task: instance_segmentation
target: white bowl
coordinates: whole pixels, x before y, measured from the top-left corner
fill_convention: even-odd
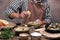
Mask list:
[[[36,37],[41,36],[43,35],[37,32],[33,32],[32,34],[31,32],[31,36],[35,36]]]

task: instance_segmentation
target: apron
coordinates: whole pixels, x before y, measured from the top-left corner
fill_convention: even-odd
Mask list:
[[[45,18],[45,13],[44,15],[45,6],[43,5],[38,5],[31,2],[31,0],[28,0],[28,10],[32,12],[31,13],[30,18],[26,18],[25,23],[32,21],[35,21],[36,19],[40,19],[42,22]]]

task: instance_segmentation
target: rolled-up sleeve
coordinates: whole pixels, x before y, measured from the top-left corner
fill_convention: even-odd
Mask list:
[[[22,4],[21,0],[12,0],[9,4],[9,5],[5,11],[6,14],[9,15],[14,12],[17,12],[17,8],[21,6]]]
[[[48,3],[48,0],[44,1],[47,3],[45,3],[46,7],[45,12],[46,10],[46,15],[45,19],[48,23],[52,23],[51,22],[52,17],[50,7]]]
[[[23,0],[22,7],[22,11],[24,11],[28,10],[28,0]]]

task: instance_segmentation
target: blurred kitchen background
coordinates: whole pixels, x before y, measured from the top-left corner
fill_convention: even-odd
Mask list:
[[[52,20],[54,22],[59,22],[60,24],[60,0],[48,0],[51,8]],[[5,11],[7,6],[8,6],[9,1],[12,1],[10,0],[0,0],[0,18],[5,19],[9,21],[15,21],[13,20],[12,20],[6,17],[4,11]]]

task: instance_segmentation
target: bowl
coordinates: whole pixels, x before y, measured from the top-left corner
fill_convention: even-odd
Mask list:
[[[29,38],[29,34],[25,33],[21,33],[20,35],[19,33],[20,40],[28,40]]]
[[[41,34],[38,32],[34,32],[30,34],[31,36],[31,40],[40,40],[40,39],[42,35],[43,34]]]
[[[14,27],[14,31],[19,32],[28,32],[29,31],[29,27],[25,27],[19,26],[15,28]]]
[[[55,25],[56,23],[55,24],[54,23],[53,24],[52,23],[51,24],[48,24],[45,26],[46,29],[44,30],[51,33],[59,33],[60,32],[60,27],[58,25]],[[51,24],[52,24],[52,25]],[[53,25],[54,24],[54,25]]]
[[[41,36],[42,35],[38,32],[33,32],[29,35],[37,37]]]
[[[38,23],[34,22],[31,22],[27,23],[28,27],[30,27],[34,26],[34,28],[38,28],[40,25]]]

